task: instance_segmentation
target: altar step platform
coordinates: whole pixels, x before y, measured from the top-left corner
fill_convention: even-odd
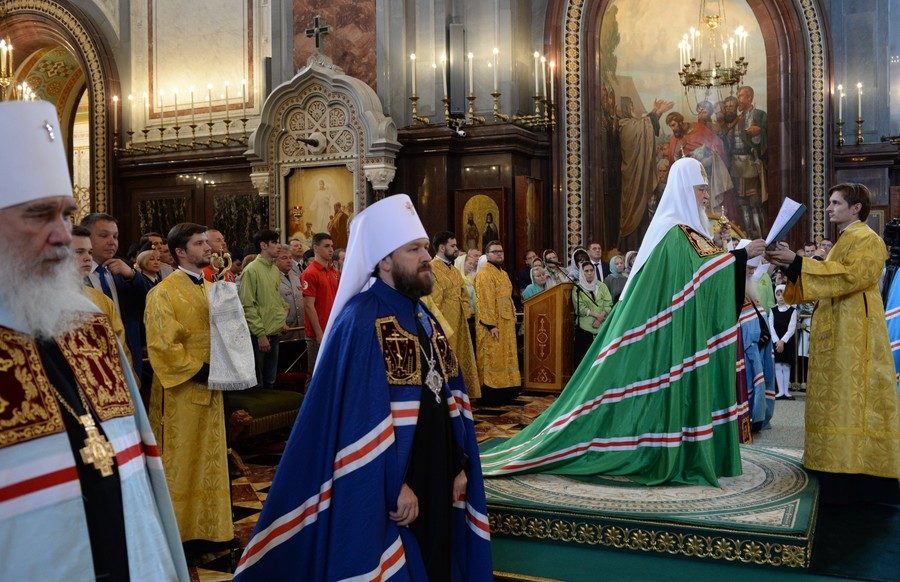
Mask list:
[[[679,485],[646,487],[623,477],[526,474],[486,479],[485,484],[492,537],[495,577],[500,580],[694,580],[727,577],[731,580],[751,579],[812,578],[808,571],[817,516],[819,487],[815,478],[802,469],[800,450],[742,445],[743,475],[720,479],[720,487]],[[481,444],[485,449],[502,439],[492,439]]]

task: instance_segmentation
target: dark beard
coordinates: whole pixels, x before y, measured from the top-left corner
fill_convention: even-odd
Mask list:
[[[414,299],[418,299],[431,293],[433,288],[433,278],[431,275],[431,265],[421,266],[416,272],[395,271],[393,276],[394,288],[402,294]],[[422,272],[428,272],[429,275],[427,283],[420,278]]]
[[[684,135],[684,131],[683,128],[675,128],[677,129],[673,129],[673,133],[674,137],[681,139]]]

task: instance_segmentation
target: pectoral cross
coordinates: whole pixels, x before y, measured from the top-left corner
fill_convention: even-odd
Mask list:
[[[112,468],[114,464],[115,452],[111,444],[97,429],[92,418],[88,413],[79,417],[79,421],[85,430],[87,436],[84,442],[85,446],[79,451],[82,459],[85,464],[91,464],[105,477],[113,474]]]
[[[305,30],[305,35],[310,38],[315,37],[315,47],[317,52],[321,52],[324,47],[324,37],[331,33],[331,27],[326,24],[323,18],[317,15],[314,19],[313,27]]]

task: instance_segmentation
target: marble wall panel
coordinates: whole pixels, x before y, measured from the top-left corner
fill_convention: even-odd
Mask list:
[[[312,24],[316,16],[322,17],[327,25],[332,27],[331,33],[325,38],[325,53],[350,76],[361,79],[372,87],[376,88],[375,0],[294,0],[294,66],[296,71],[304,67],[309,56],[313,53],[315,45],[313,39],[307,38],[305,32]]]

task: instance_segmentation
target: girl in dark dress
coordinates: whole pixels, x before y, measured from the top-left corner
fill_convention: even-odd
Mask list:
[[[795,359],[795,341],[794,337],[796,329],[796,308],[784,302],[784,285],[778,285],[775,289],[776,306],[770,310],[769,317],[770,332],[774,348],[775,374],[778,391],[776,398],[792,400],[795,398],[790,394],[790,380],[791,368]]]

